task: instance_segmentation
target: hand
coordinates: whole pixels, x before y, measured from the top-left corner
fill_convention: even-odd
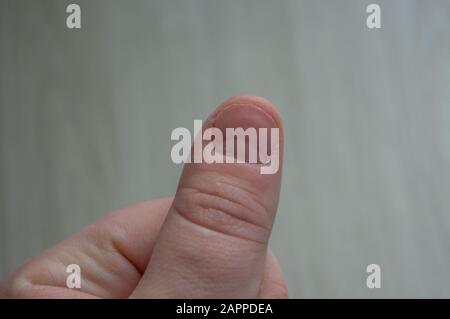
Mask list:
[[[287,298],[287,290],[279,264],[267,246],[277,208],[280,187],[281,169],[273,175],[263,175],[255,168],[258,164],[202,164],[185,164],[175,197],[154,200],[142,203],[111,213],[15,270],[4,282],[0,291],[0,296],[14,298],[253,298]],[[270,102],[262,98],[251,96],[239,96],[225,101],[213,114],[208,121],[219,122],[228,127],[280,127],[280,163],[282,162],[283,136],[280,116]],[[66,285],[67,274],[66,267],[71,264],[78,264],[81,269],[82,285],[80,289],[69,289]],[[234,104],[240,107],[228,108]]]

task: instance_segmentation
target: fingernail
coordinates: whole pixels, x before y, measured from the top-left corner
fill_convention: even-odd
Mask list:
[[[233,144],[227,144],[227,128],[232,129],[241,128],[245,130],[249,128],[254,128],[256,133],[256,139],[245,138],[245,162],[249,163],[249,156],[253,150],[257,156],[256,162],[261,164],[261,160],[259,153],[258,143],[264,143],[264,141],[258,141],[262,136],[259,129],[266,128],[267,132],[266,137],[262,137],[266,139],[266,149],[267,155],[271,155],[271,128],[276,128],[278,127],[273,117],[266,112],[261,108],[257,106],[249,104],[224,106],[212,120],[212,125],[222,131],[224,138],[224,148],[227,155],[233,154],[234,159],[243,160],[242,158],[238,158],[237,148],[238,142],[236,138]]]

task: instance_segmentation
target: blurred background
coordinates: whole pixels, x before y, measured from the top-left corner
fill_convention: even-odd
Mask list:
[[[450,297],[450,1],[280,0],[186,0],[124,1],[0,0],[0,277],[27,259],[110,211],[141,201],[174,194],[181,166],[172,164],[170,132],[177,127],[192,128],[194,119],[206,118],[210,111],[226,98],[243,92],[265,96],[277,105],[284,119],[286,131],[286,150],[283,186],[278,216],[270,243],[283,268],[292,297]],[[82,30],[69,30],[66,26],[66,7],[71,1],[81,5]],[[371,30],[366,27],[366,6],[373,2],[381,6],[382,29]],[[368,289],[366,285],[366,266],[373,263],[381,265],[381,289]]]

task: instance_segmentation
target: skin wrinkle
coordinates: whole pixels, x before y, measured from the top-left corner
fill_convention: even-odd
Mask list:
[[[243,186],[246,184],[242,181],[242,177],[240,178],[232,174],[226,173],[222,173],[220,174],[214,171],[209,171],[205,172],[199,173],[197,175],[192,177],[187,181],[183,184],[180,185],[180,188],[185,187],[192,188],[191,184],[193,183],[192,179],[200,180],[200,183],[206,183],[205,181],[214,179],[217,184],[228,185],[235,188],[238,191],[243,191],[243,196],[249,193],[249,199],[251,196],[252,203],[256,204],[258,207],[257,211],[264,212],[268,219],[270,219],[270,217],[265,206],[259,199],[256,190],[251,190],[251,187]],[[229,180],[236,180],[236,184],[234,184]],[[211,177],[207,175],[213,175]],[[189,184],[188,181],[191,181]]]
[[[258,227],[266,231],[270,231],[270,227],[267,227],[265,223],[257,223],[258,218],[261,213],[259,211],[255,211],[248,202],[238,199],[237,197],[230,194],[226,191],[220,190],[215,191],[214,189],[208,190],[200,187],[194,186],[185,186],[181,191],[186,191],[190,192],[194,195],[209,197],[210,201],[206,200],[209,198],[203,198],[205,203],[198,203],[200,207],[207,209],[208,208],[213,208],[211,204],[215,201],[221,201],[221,205],[213,205],[216,206],[227,206],[228,203],[230,207],[231,206],[238,206],[235,208],[239,208],[245,212],[241,214],[232,214],[232,211],[238,211],[235,209],[228,209],[230,210],[224,213],[242,221]],[[248,215],[255,216],[257,218],[248,218]],[[263,210],[263,215],[267,215],[265,208]]]
[[[90,259],[97,265],[99,269],[107,270],[105,278],[106,286],[114,286],[117,282],[118,286],[116,289],[108,289],[108,295],[110,290],[122,292],[113,297],[125,297],[129,295],[137,284],[141,276],[133,264],[129,263],[126,257],[116,251],[112,251],[101,246],[92,245],[92,252]],[[95,284],[101,286],[100,282]],[[106,253],[107,257],[104,257]]]
[[[204,230],[206,230],[218,233],[222,235],[225,235],[229,237],[234,238],[240,239],[246,241],[251,241],[261,245],[265,245],[267,243],[264,241],[260,241],[256,239],[236,234],[232,234],[226,231],[224,231],[216,227],[211,227],[211,225],[207,225],[206,223],[203,223],[189,216],[190,214],[186,213],[175,204],[173,205],[173,209],[177,214],[177,215],[183,219],[196,227],[200,227]]]
[[[105,252],[109,254],[113,254],[119,256],[126,261],[129,265],[137,274],[140,278],[145,270],[146,269],[140,269],[136,263],[129,257],[126,251],[122,245],[126,239],[127,235],[127,230],[122,227],[122,226],[112,223],[106,225],[104,231],[110,233],[111,235],[110,239],[106,242],[102,241],[99,241],[98,246]]]
[[[217,194],[210,194],[203,192],[197,192],[192,195],[200,196],[205,198],[203,198],[206,204],[202,202],[204,201],[200,199],[198,205],[205,210],[210,210],[214,212],[220,212],[248,225],[249,226],[257,228],[265,232],[270,232],[270,229],[253,221],[242,216],[237,215],[233,215],[229,212],[237,210],[235,209],[229,209],[225,214],[224,209],[213,208],[208,205],[208,202],[213,201],[222,201],[224,205],[235,206],[239,206],[234,208],[240,208],[247,212],[243,214],[244,216],[248,215],[249,209],[239,204],[237,204],[227,199],[219,198]],[[215,206],[221,206],[216,204]]]
[[[153,252],[153,245],[149,245],[149,247],[145,247],[145,251],[136,253],[136,240],[140,245],[144,242],[154,243],[158,235],[162,225],[173,202],[173,197],[166,197],[150,201],[142,202],[119,210],[115,212],[111,213],[104,217],[105,229],[106,234],[106,238],[111,237],[111,245],[117,247],[117,251],[125,256],[135,267],[141,275],[144,273]],[[123,218],[125,214],[130,215],[130,218],[136,218],[141,220],[140,225],[153,224],[148,228],[144,228],[146,232],[139,235],[138,229],[133,228],[134,222],[123,222]],[[131,210],[136,209],[133,214]]]
[[[241,193],[238,195],[243,197],[242,202],[244,203],[248,203],[248,206],[256,206],[254,207],[248,207],[249,211],[254,212],[254,214],[257,218],[257,220],[265,219],[259,223],[255,221],[254,224],[262,227],[270,231],[272,227],[267,227],[270,223],[272,219],[266,208],[259,200],[255,198],[253,194],[249,192],[243,193],[241,188],[230,183],[223,181],[217,181],[217,183],[225,188],[228,187],[230,192],[237,193]],[[246,207],[245,204],[241,206]]]
[[[108,277],[108,273],[96,271],[97,269],[101,269],[98,262],[94,259],[93,259],[91,250],[88,246],[83,243],[82,247],[78,250],[75,250],[67,259],[65,263],[63,263],[63,269],[65,273],[65,267],[64,264],[66,265],[73,263],[79,264],[82,271],[82,283],[81,290],[92,295],[96,295],[102,297],[109,297],[110,295],[107,288],[108,286],[108,280],[105,280],[105,277]],[[54,283],[53,286],[60,287],[65,287],[65,282],[61,283]],[[50,282],[46,283],[50,285]]]
[[[123,255],[117,252],[112,250],[112,246],[108,242],[112,239],[103,240],[103,238],[111,238],[108,236],[101,236],[102,233],[107,233],[108,224],[100,228],[96,223],[89,226],[79,235],[71,239],[69,244],[74,245],[73,250],[75,253],[70,252],[66,257],[65,262],[63,262],[63,270],[68,264],[75,263],[79,264],[81,269],[87,269],[90,271],[83,271],[82,276],[83,280],[82,285],[82,289],[96,295],[95,291],[99,291],[97,294],[101,296],[111,296],[108,290],[116,290],[120,292],[125,287],[130,285],[129,282],[133,283],[132,277],[137,278],[136,282],[140,279],[139,274],[132,265],[128,263]],[[111,288],[115,283],[119,283],[118,289],[105,289],[105,287]],[[57,285],[65,288],[65,281]],[[102,269],[101,276],[98,273],[95,269]]]
[[[93,255],[93,259],[106,261],[105,258],[106,253],[114,262],[111,263],[107,262],[103,264],[100,263],[100,267],[108,270],[111,276],[119,278],[119,280],[114,282],[122,282],[122,288],[125,290],[123,295],[129,295],[138,283],[143,274],[131,259],[128,258],[126,254],[122,252],[123,248],[119,248],[124,241],[120,238],[126,238],[127,234],[126,230],[116,224],[113,224],[103,230],[114,234],[109,241],[101,241],[93,248],[97,247],[98,249],[97,253],[103,257],[101,258],[97,258]],[[128,273],[126,281],[124,278],[124,273]],[[120,265],[120,267],[110,267],[111,264],[116,266]]]
[[[127,262],[131,265],[139,276],[140,278],[145,270],[146,269],[139,269],[139,268],[128,255],[125,249],[121,247],[121,241],[113,238],[112,237],[111,242],[112,249],[116,251],[116,253],[125,258]]]
[[[263,211],[265,212],[266,210],[264,206],[259,200],[257,195],[256,192],[252,191],[248,188],[244,190],[247,192],[245,193],[249,194],[249,198],[250,196],[253,202],[259,206],[258,212],[259,211]],[[241,190],[242,189],[242,185],[239,186],[235,184],[231,183],[226,180],[217,180],[219,181],[215,181],[220,185],[224,185],[232,187],[237,190]]]

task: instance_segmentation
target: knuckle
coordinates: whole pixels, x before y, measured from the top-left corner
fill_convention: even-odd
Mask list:
[[[0,288],[0,295],[5,298],[10,299],[16,299],[27,298],[27,288],[30,284],[22,273],[16,273],[18,274],[13,274],[9,276],[4,284]]]
[[[232,183],[217,179],[212,176],[208,176],[200,181],[197,179],[186,185],[181,186],[179,190],[173,206],[176,212],[186,219],[193,223],[205,228],[228,235],[265,244],[269,236],[271,229],[271,221],[269,220],[267,210],[254,199],[254,195],[247,190]]]

